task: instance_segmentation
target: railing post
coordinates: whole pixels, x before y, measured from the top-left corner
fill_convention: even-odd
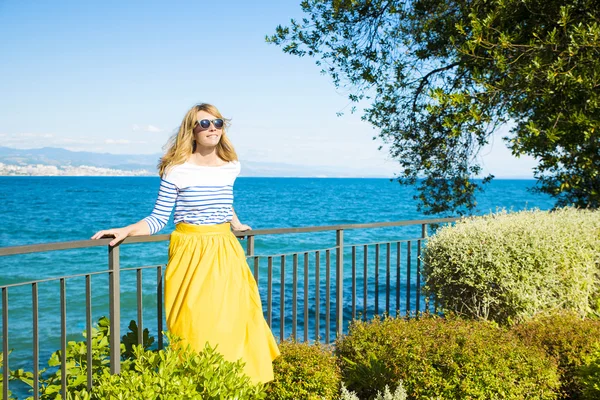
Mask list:
[[[121,369],[120,356],[120,270],[119,245],[115,246],[109,246],[109,302],[110,324],[110,370],[111,374],[119,374]]]
[[[337,337],[341,336],[343,333],[343,247],[344,243],[343,236],[344,232],[342,228],[336,231],[336,325]]]
[[[3,382],[3,386],[2,390],[3,392],[2,399],[8,399],[9,379],[9,354],[8,331],[8,288],[4,287],[2,290],[2,331],[3,335],[2,354]]]
[[[61,346],[61,364],[60,368],[61,392],[60,392],[65,400],[68,396],[67,391],[67,367],[66,363],[67,341],[66,300],[66,282],[65,278],[60,278],[60,310],[61,320],[60,324],[61,340],[60,338]]]
[[[163,349],[163,287],[163,277],[162,264],[157,267],[157,312],[158,344],[158,349],[161,350]]]
[[[252,235],[246,237],[247,239],[247,247],[246,252],[247,256],[254,256],[254,236]]]
[[[38,287],[38,282],[32,283],[32,290],[33,334],[33,394],[34,400],[39,400],[39,330],[38,326],[39,320]]]
[[[425,241],[428,237],[428,225],[426,224],[422,224],[422,229],[421,236]],[[425,312],[428,313],[429,311],[429,306],[430,304],[428,295],[425,299]],[[421,251],[419,246],[419,264],[421,261]],[[420,245],[421,241],[419,241]],[[420,270],[419,273],[420,275]]]

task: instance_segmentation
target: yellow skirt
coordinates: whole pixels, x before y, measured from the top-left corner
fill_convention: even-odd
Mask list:
[[[272,361],[280,354],[275,340],[264,318],[257,285],[246,260],[244,251],[235,235],[231,232],[229,223],[202,226],[179,223],[171,236],[169,251],[169,259],[165,276],[165,306],[168,330],[183,339],[183,345],[190,344],[195,351],[202,351],[207,342],[228,360],[233,361],[242,360],[245,364],[244,371],[255,383],[273,381]]]

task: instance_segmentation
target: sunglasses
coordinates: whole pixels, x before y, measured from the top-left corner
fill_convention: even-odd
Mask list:
[[[220,129],[223,127],[224,123],[223,119],[215,119],[211,120],[205,119],[201,119],[203,120],[198,120],[197,123],[200,127],[204,129],[208,129],[210,126],[211,122],[216,129]]]

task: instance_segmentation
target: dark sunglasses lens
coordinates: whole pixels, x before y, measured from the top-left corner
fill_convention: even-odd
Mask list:
[[[215,119],[213,122],[215,128],[219,129],[223,127],[224,123],[225,122],[221,119]]]
[[[199,126],[200,124],[201,128],[206,129],[210,126],[210,121],[206,119],[202,119],[204,120],[199,121]]]

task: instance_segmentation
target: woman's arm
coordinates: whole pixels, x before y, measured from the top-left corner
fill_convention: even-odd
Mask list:
[[[176,200],[177,194],[177,190],[176,186],[161,178],[161,183],[158,196],[153,211],[149,216],[134,224],[119,228],[113,228],[99,231],[90,238],[93,239],[99,239],[105,236],[114,236],[114,240],[110,242],[110,246],[113,246],[129,236],[134,236],[151,235],[161,230],[167,223]]]
[[[249,230],[253,229],[249,226],[241,223],[234,209],[232,207],[233,215],[231,222],[231,228],[235,231],[243,231]]]
[[[100,239],[106,236],[114,236],[114,240],[109,243],[110,247],[115,245],[129,236],[135,236],[150,235],[150,229],[148,224],[145,220],[141,220],[134,224],[125,227],[119,228],[114,228],[105,230],[101,230],[91,237],[91,239]]]

